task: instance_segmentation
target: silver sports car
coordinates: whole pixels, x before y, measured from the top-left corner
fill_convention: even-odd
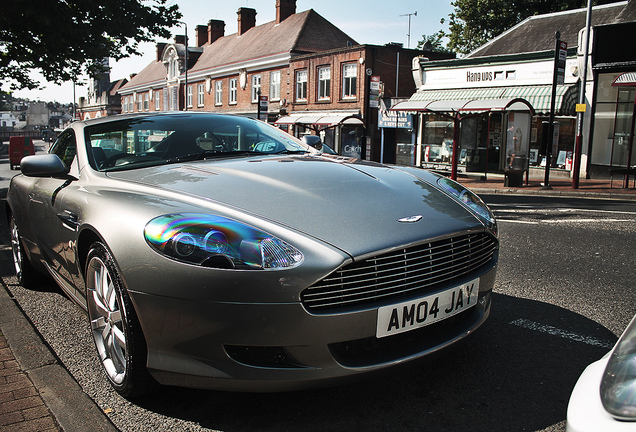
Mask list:
[[[326,154],[263,122],[241,117],[203,113],[174,113],[111,117],[73,124],[58,137],[48,154],[25,157],[21,163],[21,174],[12,179],[6,203],[17,277],[24,287],[38,283],[40,273],[49,274],[69,296],[86,310],[100,361],[113,387],[127,398],[145,393],[156,383],[223,390],[280,391],[330,384],[421,358],[469,335],[487,319],[499,251],[496,222],[491,212],[476,195],[449,179],[417,168],[389,166]]]

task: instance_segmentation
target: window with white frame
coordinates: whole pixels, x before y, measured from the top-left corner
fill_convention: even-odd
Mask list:
[[[199,107],[203,107],[205,102],[204,96],[205,92],[205,83],[200,83],[198,84],[197,85],[197,106]]]
[[[150,92],[146,92],[145,94],[144,92],[144,103],[143,101],[144,107],[144,111],[149,111],[149,100]]]
[[[155,106],[155,110],[158,111],[161,109],[160,98],[161,100],[161,90],[157,91],[156,90],[154,97]]]
[[[318,101],[330,100],[331,71],[331,68],[328,66],[318,68]]]
[[[136,97],[137,97],[137,112],[141,112],[143,109],[143,102],[142,95],[138,93]]]
[[[308,75],[307,70],[300,70],[296,72],[296,86],[295,101],[307,101],[307,83]]]
[[[270,89],[269,96],[270,100],[280,100],[280,91],[281,75],[280,71],[271,71],[270,74]]]
[[[236,104],[237,102],[237,86],[238,82],[237,78],[233,78],[229,79],[229,99],[228,103],[231,104]]]
[[[192,107],[193,105],[193,88],[192,86],[188,86],[187,89],[187,100],[186,98],[187,107]]]
[[[253,102],[257,102],[259,101],[259,97],[261,93],[261,76],[259,73],[258,75],[254,75],[252,76],[252,80],[251,101]]]
[[[343,64],[342,83],[343,92],[342,94],[343,98],[357,98],[357,64],[353,63]]]
[[[175,78],[179,76],[180,72],[179,61],[178,55],[173,48],[168,55],[168,79],[170,80]]]
[[[215,81],[215,105],[222,105],[222,99],[223,95],[222,88],[222,80],[219,80]]]

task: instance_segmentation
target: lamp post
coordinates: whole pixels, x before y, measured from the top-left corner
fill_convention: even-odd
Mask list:
[[[185,67],[185,96],[184,111],[188,111],[188,53],[188,40],[187,23],[179,21],[179,23],[184,25],[185,37],[185,63],[184,61]]]

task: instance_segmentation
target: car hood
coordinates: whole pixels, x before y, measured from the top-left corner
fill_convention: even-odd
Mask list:
[[[357,256],[421,240],[443,236],[459,231],[484,228],[479,220],[461,205],[433,185],[438,177],[424,170],[417,170],[418,177],[394,167],[361,161],[354,163],[349,160],[312,156],[287,156],[207,161],[168,165],[127,171],[108,172],[109,177],[184,194],[237,209],[294,229],[338,247],[353,256]]]

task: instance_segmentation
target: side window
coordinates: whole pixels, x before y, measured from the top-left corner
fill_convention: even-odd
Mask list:
[[[49,153],[57,155],[65,164],[69,169],[76,155],[76,144],[75,135],[72,130],[67,130],[60,135],[55,143],[51,149]]]

